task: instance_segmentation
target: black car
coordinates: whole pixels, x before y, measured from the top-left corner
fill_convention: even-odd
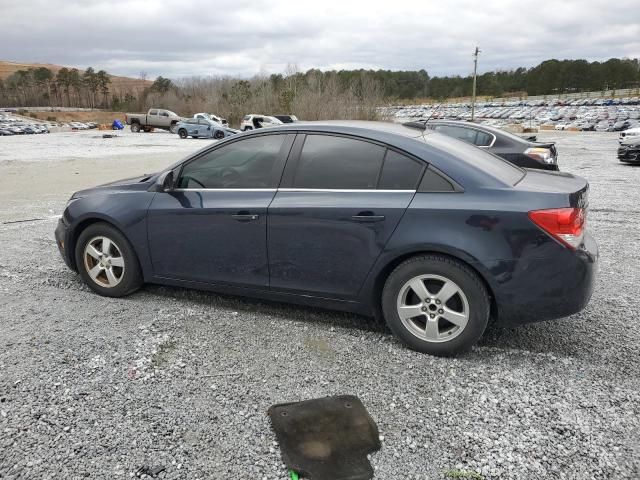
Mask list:
[[[635,137],[631,137],[621,143],[618,149],[617,154],[618,158],[621,162],[630,163],[640,163],[640,135]]]
[[[70,198],[54,235],[64,260],[96,293],[114,298],[130,294],[145,282],[204,289],[382,316],[394,333],[413,349],[434,354],[450,354],[470,348],[482,335],[489,321],[513,325],[568,316],[582,309],[590,298],[596,273],[597,245],[586,229],[588,185],[585,179],[567,173],[522,169],[498,157],[447,136],[383,122],[330,122],[322,123],[293,123],[228,137],[157,173],[77,192]]]
[[[418,128],[430,129],[475,145],[503,158],[508,161],[520,167],[548,170],[559,170],[557,162],[557,151],[554,143],[547,143],[533,142],[500,129],[480,124],[462,121],[436,120],[408,122]]]

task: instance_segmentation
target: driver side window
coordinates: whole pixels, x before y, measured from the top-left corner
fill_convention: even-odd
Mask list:
[[[281,168],[278,161],[285,138],[284,134],[260,136],[238,141],[216,148],[184,166],[177,187],[193,189],[275,188],[277,175],[274,175],[274,169]]]

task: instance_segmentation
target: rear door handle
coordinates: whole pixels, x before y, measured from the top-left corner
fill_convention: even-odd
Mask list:
[[[245,222],[257,220],[259,217],[259,215],[242,212],[240,212],[236,214],[232,214],[232,218],[233,218],[238,221]]]
[[[385,215],[376,215],[371,211],[364,211],[357,214],[351,217],[353,221],[362,222],[369,222],[367,223],[385,221]]]

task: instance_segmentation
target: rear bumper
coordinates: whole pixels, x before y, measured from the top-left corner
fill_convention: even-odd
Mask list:
[[[496,263],[492,271],[500,274],[495,278],[500,284],[495,293],[498,313],[496,323],[500,325],[516,325],[565,317],[579,312],[588,304],[594,288],[599,254],[597,244],[587,231],[582,248],[575,251],[564,249],[555,257],[535,260]]]
[[[63,218],[60,218],[57,226],[54,233],[58,249],[66,265],[72,270],[76,270],[75,265],[71,256],[72,252],[68,251],[68,246],[71,245],[70,238],[70,231],[68,226],[65,222]]]

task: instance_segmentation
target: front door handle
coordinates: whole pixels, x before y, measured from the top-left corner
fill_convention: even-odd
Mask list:
[[[371,211],[364,211],[357,214],[351,217],[353,221],[362,222],[379,222],[385,220],[385,215],[376,215]]]
[[[247,212],[240,212],[236,214],[232,214],[232,218],[233,218],[238,221],[245,222],[257,220],[260,216],[256,214],[251,214]]]

